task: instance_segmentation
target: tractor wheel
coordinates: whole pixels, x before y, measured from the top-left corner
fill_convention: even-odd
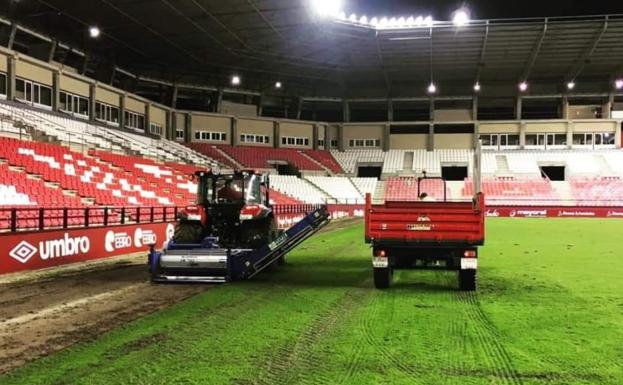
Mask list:
[[[476,291],[477,274],[476,270],[471,269],[469,270],[459,270],[458,276],[459,286],[459,290],[464,291]]]
[[[392,273],[391,268],[387,267],[388,268],[374,268],[374,284],[377,289],[386,289],[390,286],[392,278]]]
[[[201,241],[201,237],[203,232],[203,228],[201,224],[185,221],[180,221],[177,225],[174,232],[173,238],[172,238],[175,243],[185,244],[192,243],[197,243]]]

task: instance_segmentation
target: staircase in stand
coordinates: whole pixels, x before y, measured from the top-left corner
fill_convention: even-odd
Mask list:
[[[216,146],[213,146],[214,149],[221,154],[224,158],[228,159],[231,163],[235,165],[238,170],[242,170],[245,169],[245,166],[241,164],[235,159],[226,152]],[[228,168],[228,166],[222,165],[226,168]]]
[[[497,170],[496,175],[502,176],[506,176],[510,174],[511,174],[509,167],[508,162],[506,155],[496,155],[496,166]]]
[[[413,175],[414,173],[413,167],[414,163],[414,154],[412,151],[408,151],[404,153],[403,159],[402,170],[400,173],[402,175]]]
[[[335,175],[331,170],[315,159],[304,152],[302,151],[298,151],[301,155],[317,165],[327,172],[330,176],[334,176]]]

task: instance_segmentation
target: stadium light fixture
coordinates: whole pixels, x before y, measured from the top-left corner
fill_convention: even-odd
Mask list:
[[[236,86],[240,85],[241,81],[241,78],[237,75],[235,75],[231,77],[231,85]]]
[[[339,15],[342,8],[342,4],[341,0],[312,0],[312,4],[314,9],[319,16],[326,17],[336,17]]]
[[[370,20],[370,24],[374,27],[376,28],[378,26],[379,22],[378,18],[376,17],[374,17]]]
[[[353,13],[353,14],[350,15],[349,20],[350,22],[355,23],[357,22],[357,15]]]
[[[473,88],[475,92],[480,92],[481,90],[481,86],[479,82],[477,82],[475,83]]]
[[[522,92],[526,92],[528,89],[528,83],[525,81],[524,81],[519,84],[519,90]]]
[[[437,92],[437,88],[435,84],[432,82],[431,82],[428,87],[427,90],[429,94],[433,94]]]
[[[281,89],[282,87],[282,83],[279,81],[278,80],[275,84],[275,88],[277,89]]]
[[[623,89],[623,78],[619,79],[618,78],[615,82],[615,86],[617,90]]]
[[[366,17],[365,15],[360,18],[359,23],[364,25],[368,24],[368,20],[367,15]]]
[[[453,23],[456,27],[460,27],[464,26],[469,23],[470,19],[470,17],[468,11],[464,9],[459,9],[453,13]]]
[[[89,28],[89,34],[91,38],[97,38],[99,37],[101,33],[100,29],[96,26],[92,26],[90,27]]]
[[[574,81],[569,81],[567,84],[567,88],[568,90],[572,90],[574,89],[576,84],[575,83]]]

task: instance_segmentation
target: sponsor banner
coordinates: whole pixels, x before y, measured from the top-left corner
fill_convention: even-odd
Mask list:
[[[51,267],[72,263],[122,255],[149,250],[149,245],[154,244],[159,248],[172,237],[174,229],[174,223],[160,223],[156,224],[148,224],[61,230],[0,235],[0,274]]]
[[[557,217],[562,218],[623,218],[623,208],[591,207],[581,207],[559,206],[544,207],[528,206],[524,207],[502,206],[497,206],[493,207],[488,207],[485,212],[486,217],[500,217],[523,218],[553,218]]]

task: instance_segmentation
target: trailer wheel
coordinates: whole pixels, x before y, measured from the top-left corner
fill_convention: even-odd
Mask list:
[[[185,244],[190,243],[196,243],[201,241],[201,236],[203,232],[203,228],[201,224],[193,222],[185,221],[180,221],[177,225],[174,232],[173,238],[172,238],[175,243]]]
[[[476,289],[477,275],[477,271],[472,269],[468,270],[459,270],[458,278],[459,282],[459,289],[462,291],[475,291]]]
[[[392,277],[392,273],[391,268],[387,267],[388,268],[374,268],[374,284],[377,289],[386,289],[390,287]]]

